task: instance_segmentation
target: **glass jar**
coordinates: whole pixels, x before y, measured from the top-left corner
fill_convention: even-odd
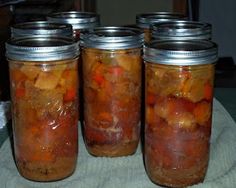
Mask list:
[[[68,37],[73,37],[73,32],[72,27],[70,24],[54,23],[47,21],[36,21],[34,22],[27,22],[16,24],[11,27],[11,36],[12,38],[16,38],[28,36],[39,36],[39,35],[43,37],[51,36]]]
[[[179,21],[171,21],[165,22],[155,23],[151,25],[151,35],[153,40],[211,40],[212,27],[211,24],[202,22],[178,20]]]
[[[98,14],[90,12],[89,12],[70,11],[66,12],[61,12],[53,13],[47,17],[48,20],[52,22],[59,23],[64,23],[71,24],[73,28],[73,35],[76,40],[79,40],[81,32],[90,30],[100,25],[100,18]],[[82,86],[83,82],[82,71],[82,66],[83,62],[81,57],[78,69],[79,75],[79,91],[80,95],[79,102],[79,108],[80,110],[79,115],[80,113],[79,119],[82,123],[83,119],[83,95]]]
[[[145,34],[145,42],[150,42],[151,38],[151,31],[150,26],[155,23],[166,22],[166,21],[177,20],[185,20],[186,18],[186,16],[180,13],[170,12],[147,12],[149,13],[145,13],[136,15],[136,24],[139,28],[143,29],[143,30]]]
[[[28,179],[36,181],[52,181],[64,178],[72,174],[76,165],[78,149],[78,129],[77,125],[78,121],[78,85],[77,63],[78,57],[78,44],[69,38],[47,37],[48,38],[38,37],[23,37],[25,38],[12,39],[6,43],[6,55],[9,61],[11,97],[12,103],[12,116],[13,132],[15,160],[19,171],[22,176]]]
[[[89,30],[100,25],[100,19],[98,14],[90,12],[68,11],[70,12],[61,12],[53,13],[47,17],[48,20],[54,22],[60,23],[64,23],[71,24],[73,28],[74,32],[74,37],[79,40],[80,32],[83,31]]]
[[[146,171],[152,181],[157,184],[172,187],[185,187],[203,181],[208,166],[209,152],[209,143],[211,134],[212,114],[213,89],[214,83],[214,66],[217,60],[217,49],[216,44],[209,41],[175,41],[171,40],[167,41],[155,41],[144,47],[145,73],[145,139],[144,154]]]
[[[131,155],[136,151],[140,136],[140,116],[141,94],[141,71],[142,61],[141,54],[143,39],[143,35],[139,29],[134,29],[126,27],[101,27],[86,33],[81,33],[82,57],[83,61],[84,93],[84,135],[87,148],[90,154],[97,156],[104,156],[113,157]]]

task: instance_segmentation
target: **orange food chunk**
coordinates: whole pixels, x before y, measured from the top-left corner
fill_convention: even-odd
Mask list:
[[[20,71],[16,69],[10,69],[11,78],[12,82],[14,82],[16,85],[21,82],[26,80],[27,78],[25,74]]]
[[[31,66],[33,65],[26,66],[28,65],[23,65],[20,70],[31,80],[34,80],[38,75],[41,70],[41,68],[37,66]]]
[[[67,89],[67,90],[63,97],[64,102],[68,102],[73,101],[76,99],[77,93],[75,88],[71,88]]]
[[[204,93],[205,99],[210,100],[208,101],[212,100],[213,96],[213,89],[212,85],[211,85],[208,83],[206,83],[204,87]]]
[[[50,72],[40,72],[39,76],[38,77],[38,78],[35,83],[35,87],[39,88],[40,89],[54,89],[56,86],[59,80],[59,78],[54,75]]]
[[[17,98],[21,98],[25,96],[25,88],[21,87],[20,87],[16,89],[15,94],[16,99]]]
[[[105,79],[103,75],[98,74],[94,74],[93,76],[93,80],[100,86],[104,83]]]
[[[208,121],[211,115],[211,105],[207,102],[203,101],[203,102],[198,103],[194,109],[194,112],[193,113],[198,124],[203,125]]]
[[[154,105],[156,102],[156,98],[154,94],[150,93],[148,93],[147,96],[146,100],[148,105]]]

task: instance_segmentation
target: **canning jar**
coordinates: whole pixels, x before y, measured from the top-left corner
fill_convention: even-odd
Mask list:
[[[86,146],[91,155],[113,157],[131,155],[136,151],[140,136],[140,121],[141,89],[141,69],[142,63],[141,52],[143,40],[143,35],[139,29],[134,29],[126,27],[101,27],[86,33],[82,33],[81,38],[83,66],[84,88],[84,135]]]
[[[12,38],[16,38],[28,36],[40,36],[38,35],[46,37],[49,36],[73,37],[73,32],[72,27],[70,24],[60,23],[55,23],[47,21],[35,21],[33,22],[28,22],[20,23],[16,24],[11,27],[11,36]]]
[[[60,23],[64,23],[71,24],[73,28],[74,32],[74,37],[79,40],[80,32],[83,31],[89,30],[100,25],[100,19],[98,14],[90,12],[89,12],[69,11],[67,12],[61,12],[53,13],[47,17],[48,20],[54,22]]]
[[[208,41],[166,41],[154,41],[150,44],[144,47],[145,72],[145,150],[144,154],[146,170],[150,178],[154,183],[170,187],[185,187],[203,181],[208,166],[209,152],[209,142],[211,134],[212,114],[213,87],[214,83],[214,67],[217,60],[217,48],[215,43]]]
[[[166,22],[166,21],[177,20],[185,20],[186,18],[186,16],[180,13],[172,12],[147,12],[149,13],[144,13],[136,15],[136,24],[139,28],[143,29],[143,30],[145,34],[145,42],[150,42],[151,38],[151,31],[150,26],[155,23]]]
[[[211,40],[212,27],[211,24],[203,22],[180,20],[176,21],[175,19],[175,21],[171,21],[155,23],[151,25],[151,35],[153,40]]]
[[[78,117],[78,98],[77,89],[78,77],[77,68],[78,44],[69,38],[37,37],[23,37],[25,38],[12,39],[6,43],[6,55],[9,61],[12,108],[12,114],[13,132],[15,160],[19,171],[22,176],[28,179],[38,181],[52,181],[64,178],[72,174],[76,165],[78,149],[78,133],[77,129]]]
[[[73,35],[76,40],[79,40],[81,32],[90,30],[100,25],[100,18],[98,14],[90,12],[89,12],[70,11],[66,12],[61,12],[53,13],[47,17],[48,20],[52,22],[59,23],[64,23],[71,24],[73,28]],[[81,123],[83,120],[83,95],[82,86],[83,82],[82,71],[82,66],[83,62],[81,57],[78,69],[79,79],[79,91],[80,95],[79,102],[79,108],[80,110],[79,115],[79,119]]]

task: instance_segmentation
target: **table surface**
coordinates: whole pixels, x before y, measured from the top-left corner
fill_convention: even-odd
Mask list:
[[[236,97],[235,99],[236,93],[236,88],[215,88],[215,97],[224,107],[227,110],[234,120],[235,122],[236,120]],[[10,127],[5,126],[3,129],[0,129],[0,148],[3,143],[8,137],[11,132]]]

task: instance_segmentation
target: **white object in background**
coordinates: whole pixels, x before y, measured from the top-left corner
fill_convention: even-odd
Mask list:
[[[7,101],[5,102],[0,102],[0,129],[2,129],[7,123],[10,119],[11,118],[10,103],[11,102]]]

